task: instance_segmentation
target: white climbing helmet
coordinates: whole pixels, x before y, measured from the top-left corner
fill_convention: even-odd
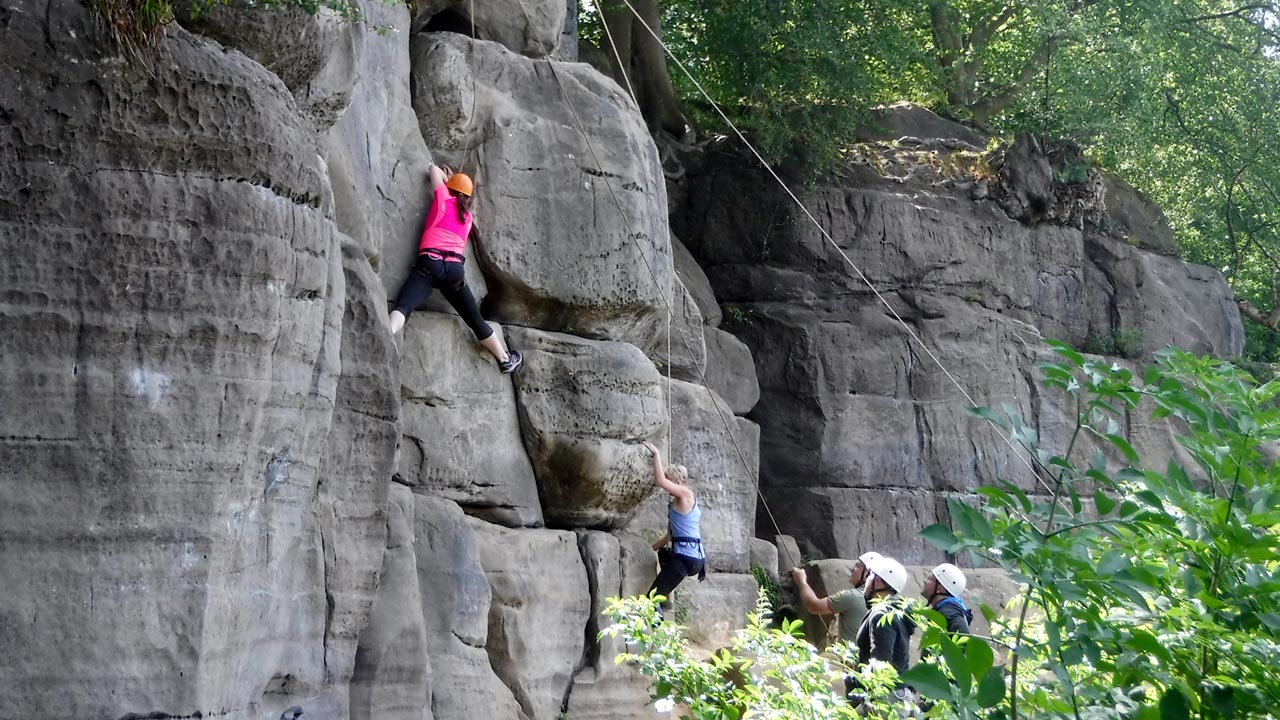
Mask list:
[[[960,597],[966,589],[967,583],[966,578],[961,569],[951,563],[942,563],[935,567],[931,573],[951,596]]]
[[[883,580],[897,593],[901,593],[905,587],[908,576],[906,569],[896,560],[877,555],[868,562],[864,561],[870,571]]]
[[[859,556],[857,559],[870,569],[872,562],[882,559],[882,556],[878,553],[874,551],[868,551]]]

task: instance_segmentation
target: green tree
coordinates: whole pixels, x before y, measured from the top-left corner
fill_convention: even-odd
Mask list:
[[[927,658],[900,678],[934,703],[926,715],[937,718],[1107,718],[1145,720],[1180,718],[1277,717],[1280,687],[1280,468],[1270,450],[1280,438],[1280,382],[1259,384],[1229,363],[1167,349],[1140,378],[1121,365],[1089,361],[1062,343],[1052,343],[1061,361],[1039,365],[1046,386],[1077,420],[1067,436],[1043,439],[1016,414],[975,407],[973,413],[1004,428],[1033,458],[1047,492],[1027,492],[1028,483],[1005,482],[978,490],[981,504],[949,502],[952,525],[927,527],[922,534],[948,552],[968,553],[1003,568],[1026,589],[1010,615],[993,623],[993,638],[949,636],[935,612],[915,610]],[[781,717],[855,717],[829,689],[830,679],[854,664],[852,649],[838,644],[828,659],[801,643],[794,623],[772,630],[755,614],[733,645],[706,664],[692,659],[677,627],[657,620],[650,600],[635,598],[610,604],[611,630],[637,644],[632,659],[655,680],[654,695],[686,704],[693,718]],[[1122,426],[1141,412],[1169,423],[1187,460],[1148,468],[1123,436]],[[876,717],[896,717],[886,690],[899,680],[890,669],[866,669]]]

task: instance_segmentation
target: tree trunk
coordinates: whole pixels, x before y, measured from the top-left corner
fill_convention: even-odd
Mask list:
[[[630,0],[644,21],[639,21],[628,7],[619,0],[602,0],[603,19],[609,32],[602,34],[602,50],[614,80],[626,89],[629,82],[642,115],[651,131],[662,130],[681,138],[689,126],[669,75],[664,50],[649,30],[661,37],[659,0]],[[610,37],[615,44],[610,47]]]

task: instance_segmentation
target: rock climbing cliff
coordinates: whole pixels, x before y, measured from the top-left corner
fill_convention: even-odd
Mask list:
[[[963,401],[755,167],[713,146],[681,160],[685,179],[669,185],[646,123],[623,89],[576,58],[572,17],[562,0],[360,2],[367,24],[236,2],[168,23],[155,47],[126,53],[110,38],[93,4],[77,0],[0,0],[0,567],[0,718],[276,718],[295,705],[309,718],[574,719],[649,717],[647,682],[614,661],[616,640],[595,641],[605,598],[648,588],[665,504],[654,492],[644,439],[687,466],[706,514],[710,577],[680,587],[677,614],[702,646],[722,644],[755,601],[751,538],[775,532],[757,518],[756,474],[779,521],[813,552],[848,556],[871,543],[916,563],[934,559],[913,534],[942,515],[942,499],[1010,469],[1006,448],[965,419]],[[1170,342],[1223,355],[1239,351],[1240,327],[1220,277],[1125,242],[1152,224],[1050,217],[1032,182],[1006,182],[1007,198],[981,197],[973,184],[927,175],[929,160],[906,154],[900,136],[948,137],[911,127],[839,181],[803,194],[823,223],[979,402],[1011,401],[1048,432],[1062,415],[1036,393],[1032,368],[1042,335],[1075,341],[1140,326],[1144,351]],[[475,174],[480,241],[468,246],[467,277],[490,321],[526,359],[516,376],[502,375],[447,304],[433,297],[393,339],[385,311],[412,266],[428,203],[427,169],[434,161]],[[1157,452],[1171,452],[1161,429],[1135,423],[1129,432]]]
[[[1030,135],[988,152],[989,138],[918,107],[902,104],[884,110],[839,176],[812,190],[800,190],[811,219],[750,156],[720,142],[685,150],[677,192],[682,199],[672,225],[696,257],[726,313],[721,324],[749,347],[759,380],[760,400],[746,416],[760,424],[761,490],[775,517],[761,517],[757,531],[770,538],[774,519],[809,555],[852,558],[867,548],[891,547],[904,563],[942,562],[940,552],[914,535],[919,528],[948,520],[945,499],[1003,479],[1013,480],[1029,494],[1043,491],[999,432],[966,416],[971,401],[998,409],[1007,404],[1022,416],[1050,448],[1065,444],[1073,416],[1042,395],[1034,363],[1052,359],[1042,343],[1047,337],[1131,363],[1169,345],[1224,357],[1237,356],[1244,346],[1240,317],[1221,273],[1172,258],[1174,239],[1163,214],[1122,181],[1091,168],[1071,146],[1044,148]],[[1153,468],[1178,451],[1166,428],[1135,412],[1122,430]]]

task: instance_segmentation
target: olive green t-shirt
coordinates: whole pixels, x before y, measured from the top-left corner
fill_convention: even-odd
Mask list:
[[[839,639],[843,642],[855,642],[859,628],[867,612],[866,602],[862,590],[855,588],[848,588],[828,597],[828,605],[833,612],[838,613],[838,627]]]

